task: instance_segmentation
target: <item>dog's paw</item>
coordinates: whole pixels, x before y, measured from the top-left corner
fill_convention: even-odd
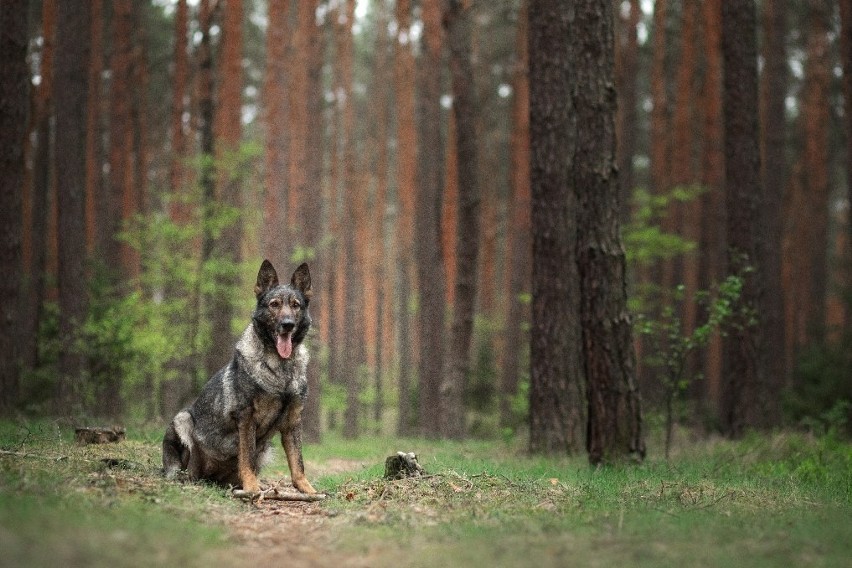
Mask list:
[[[251,493],[260,493],[261,489],[258,481],[256,480],[248,480],[242,484],[242,488],[244,492]]]
[[[293,481],[293,486],[298,490],[303,493],[312,495],[317,493],[317,492],[306,478],[298,479]]]

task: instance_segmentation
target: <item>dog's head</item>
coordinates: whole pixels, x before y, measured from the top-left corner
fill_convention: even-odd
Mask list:
[[[311,281],[308,266],[305,262],[294,271],[290,283],[282,285],[273,266],[268,260],[264,260],[259,271],[255,288],[257,303],[253,318],[254,325],[257,332],[267,346],[275,349],[281,358],[289,360],[295,347],[303,341],[311,325],[311,319],[308,313],[308,306],[311,295]]]

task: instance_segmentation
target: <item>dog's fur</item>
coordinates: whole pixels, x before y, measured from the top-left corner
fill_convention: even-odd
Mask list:
[[[257,303],[251,322],[238,341],[232,361],[209,380],[196,400],[176,415],[165,433],[163,444],[163,473],[170,478],[185,469],[192,480],[204,479],[225,485],[240,486],[247,492],[259,492],[258,473],[269,453],[271,438],[280,431],[294,486],[303,493],[316,493],[304,474],[301,441],[301,414],[307,391],[306,369],[309,357],[307,349],[302,343],[312,322],[307,310],[311,295],[310,274],[306,263],[296,269],[288,286],[279,284],[277,273],[269,261],[265,260],[259,270],[255,292]]]

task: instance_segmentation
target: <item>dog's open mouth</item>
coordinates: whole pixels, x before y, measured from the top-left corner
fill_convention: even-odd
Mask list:
[[[284,359],[290,358],[293,349],[292,332],[288,332],[283,334],[279,334],[276,339],[276,349],[280,357]]]

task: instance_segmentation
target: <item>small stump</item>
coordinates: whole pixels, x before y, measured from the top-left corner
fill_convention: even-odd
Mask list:
[[[424,470],[417,461],[417,456],[412,452],[400,452],[395,455],[390,456],[386,459],[384,479],[402,479],[412,477],[419,477],[425,474]]]
[[[124,428],[118,427],[113,427],[109,428],[103,427],[79,427],[75,429],[75,440],[78,445],[101,444],[119,442],[126,440],[126,433]]]

